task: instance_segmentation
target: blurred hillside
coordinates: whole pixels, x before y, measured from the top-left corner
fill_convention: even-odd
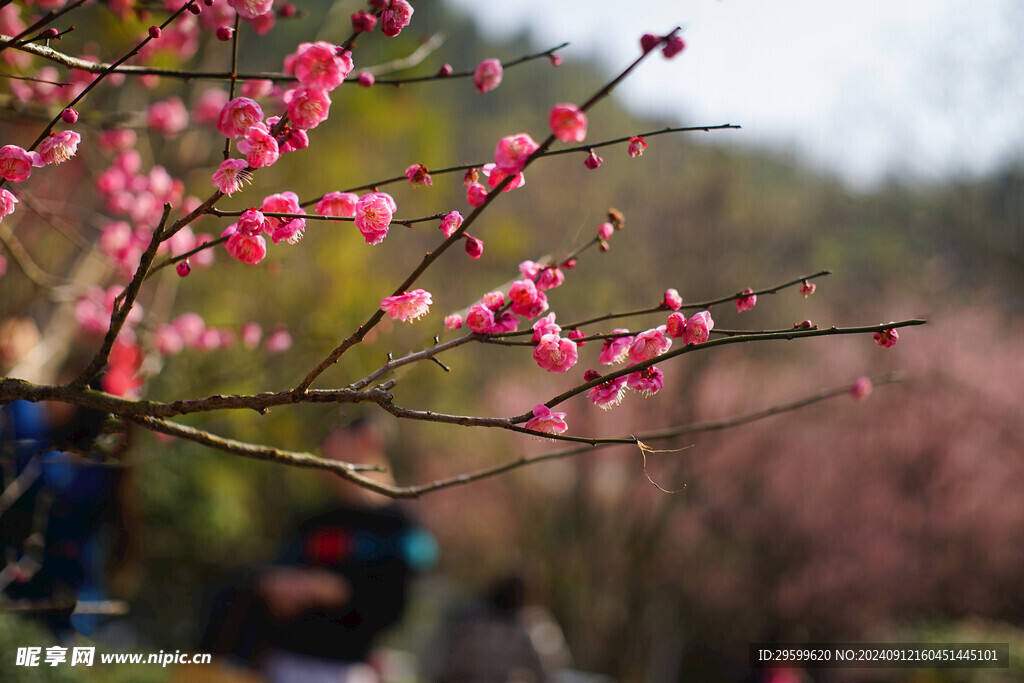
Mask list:
[[[896,180],[876,194],[856,193],[785,158],[735,144],[743,130],[651,137],[644,157],[629,159],[623,146],[603,149],[600,170],[584,169],[582,154],[553,157],[529,168],[526,187],[503,196],[471,231],[487,244],[479,262],[454,249],[418,283],[435,295],[431,315],[413,326],[387,327],[322,377],[318,386],[344,385],[396,354],[428,345],[444,317],[515,278],[519,261],[561,255],[593,234],[611,205],[624,212],[627,225],[604,254],[588,252],[550,299],[560,322],[657,304],[668,286],[694,301],[774,284],[830,267],[834,272],[807,301],[793,291],[761,298],[755,311],[713,310],[721,328],[772,329],[808,318],[820,325],[863,325],[922,315],[933,322],[908,332],[890,353],[865,339],[804,341],[693,354],[667,371],[665,391],[605,415],[582,400],[567,404],[574,433],[620,434],[758,409],[868,374],[903,369],[907,383],[878,389],[863,406],[842,400],[733,431],[681,440],[665,447],[689,449],[652,460],[651,475],[668,488],[688,484],[684,492],[668,496],[649,486],[631,449],[581,456],[412,502],[442,541],[441,573],[474,588],[511,569],[526,575],[533,599],[548,604],[564,628],[578,667],[630,680],[687,680],[684,654],[714,651],[728,671],[743,667],[747,641],[882,638],[887,628],[929,620],[953,631],[982,619],[1005,638],[1024,623],[1021,485],[1021,287],[1024,283],[1024,166],[1006,169],[981,182],[912,188]],[[352,226],[311,223],[300,245],[272,247],[267,263],[253,269],[219,252],[217,266],[179,281],[168,271],[158,283],[153,318],[196,310],[213,326],[249,320],[289,329],[295,342],[288,353],[266,357],[238,349],[171,357],[148,382],[147,396],[155,399],[288,388],[373,311],[439,238],[433,222],[394,228],[385,243],[369,248]],[[490,160],[499,137],[524,131],[541,140],[551,104],[583,101],[605,80],[568,47],[557,69],[542,59],[507,71],[501,87],[484,97],[467,80],[337,90],[330,120],[312,132],[310,153],[289,155],[223,208],[247,208],[272,191],[294,190],[302,200],[400,174],[413,162],[435,168]],[[147,528],[132,621],[145,640],[167,648],[191,643],[200,625],[202,585],[224,571],[269,561],[288,529],[323,500],[314,475],[138,435],[136,483]],[[472,414],[517,414],[579,379],[541,375],[524,348],[463,348],[445,359],[452,372],[427,364],[402,372],[394,394],[400,405]],[[433,425],[393,424],[393,454],[399,482],[417,482],[552,448],[535,440]],[[360,45],[356,64],[375,64],[406,56],[428,34],[444,32],[444,45],[406,75],[434,74],[444,61],[465,70],[488,56],[508,60],[541,48],[524,36],[510,44],[485,44],[465,17],[453,15],[440,3],[420,2],[412,25],[398,40]],[[222,434],[299,450],[315,449],[330,428],[360,411],[309,405],[268,415],[213,415],[193,422]],[[309,16],[242,45],[242,71],[274,70],[314,24],[324,40],[347,35],[348,13],[324,1],[302,3]],[[142,152],[187,179],[189,193],[204,196],[219,155],[199,129]],[[467,208],[460,173],[435,178],[432,189],[390,186],[403,218]],[[613,98],[593,110],[588,141],[658,130],[670,122],[632,118]],[[26,313],[48,315],[38,289],[11,266],[1,285],[0,318]],[[64,187],[34,188],[42,202],[89,206],[98,169],[70,164]],[[40,231],[22,238],[50,271],[67,262],[67,245],[54,231]],[[123,90],[107,95],[119,111],[142,111],[147,103]],[[225,46],[203,45],[197,63],[213,67]],[[215,85],[197,80],[188,85],[187,105]],[[579,373],[597,363],[593,345],[582,350]],[[148,94],[160,100],[179,86],[165,81]],[[208,220],[199,228],[218,235],[225,225]],[[82,237],[94,240],[100,228],[89,223]],[[689,121],[686,126],[745,122]]]

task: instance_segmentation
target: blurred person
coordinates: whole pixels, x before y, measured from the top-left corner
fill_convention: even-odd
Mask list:
[[[76,631],[89,636],[101,623],[97,617],[72,614],[80,600],[105,601],[110,591],[127,593],[133,586],[139,523],[130,469],[105,460],[96,445],[107,417],[104,413],[58,402],[14,401],[0,406],[0,547],[2,551],[0,589],[12,608],[44,623],[57,638],[64,638]],[[4,321],[0,328],[0,354],[5,372],[18,363],[30,349],[24,340],[38,337],[34,324],[26,319]],[[128,442],[122,442],[117,454],[125,452]]]
[[[429,679],[435,683],[542,683],[549,680],[568,663],[568,652],[560,629],[540,607],[524,608],[525,583],[519,575],[510,575],[494,582],[481,600],[456,608],[446,620],[433,648],[434,661],[429,664]]]
[[[213,620],[201,647],[217,652],[228,651],[259,666],[268,679],[277,683],[329,681],[357,683],[379,681],[379,675],[366,661],[379,634],[399,621],[405,609],[410,578],[435,562],[437,551],[433,537],[413,523],[407,513],[390,499],[345,481],[331,473],[324,472],[333,496],[330,508],[302,523],[278,564],[260,572],[245,587],[220,596],[215,604]],[[331,431],[320,446],[324,457],[358,464],[387,466],[382,432],[373,422],[365,418]]]

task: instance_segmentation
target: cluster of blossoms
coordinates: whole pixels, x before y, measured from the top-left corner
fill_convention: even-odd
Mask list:
[[[647,362],[667,353],[671,347],[673,339],[681,338],[686,345],[700,344],[707,340],[714,323],[709,311],[701,311],[686,319],[677,309],[668,315],[667,323],[634,335],[624,328],[614,329],[604,343],[599,355],[599,362],[607,366],[629,361],[633,365]],[[621,401],[627,388],[646,396],[654,395],[663,388],[664,376],[661,370],[651,364],[634,372],[613,378],[589,389],[588,396],[592,403],[605,410],[618,405]],[[663,307],[678,309],[682,303],[675,289],[666,290]],[[583,378],[588,382],[599,379],[601,374],[589,369]]]
[[[160,165],[153,166],[148,172],[143,173],[141,156],[134,148],[136,137],[134,131],[119,129],[103,132],[99,139],[99,148],[114,155],[110,165],[96,178],[96,189],[105,202],[106,210],[115,218],[104,222],[99,242],[100,250],[109,257],[124,279],[130,279],[138,266],[140,256],[150,242],[153,229],[158,225],[163,205],[181,206],[186,213],[198,206],[200,201],[196,196],[183,197],[184,183],[173,177]],[[160,245],[157,254],[180,255],[191,251],[203,244],[213,242],[213,236],[206,234],[195,234],[190,226],[185,226]],[[207,267],[213,264],[213,252],[207,249],[197,252],[188,262],[188,270],[192,266]]]
[[[184,350],[209,351],[233,347],[239,340],[246,349],[256,349],[263,341],[263,349],[268,353],[278,353],[288,350],[293,342],[286,328],[279,327],[264,339],[262,326],[255,322],[249,322],[241,325],[237,333],[229,328],[207,326],[200,314],[189,312],[180,315],[170,322],[162,324],[154,331],[153,340],[156,351],[165,356],[175,356]]]

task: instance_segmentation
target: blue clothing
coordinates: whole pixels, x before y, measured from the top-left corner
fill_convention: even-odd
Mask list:
[[[38,403],[16,401],[0,406],[0,462],[16,476],[25,475],[27,486],[9,506],[0,512],[0,542],[5,557],[31,558],[42,562],[37,570],[17,577],[3,589],[8,599],[42,601],[75,601],[84,590],[92,596],[102,596],[102,554],[94,547],[97,531],[113,516],[117,473],[109,468],[88,466],[88,461],[76,461],[74,456],[58,449],[70,432],[59,432],[49,425],[45,407]],[[95,411],[79,411],[81,419],[70,433],[74,438],[95,431],[98,420]],[[69,609],[46,615],[46,620],[57,633],[72,628]],[[94,625],[88,619],[79,622],[77,616],[75,626],[87,633]],[[43,533],[42,549],[32,536]],[[12,481],[3,481],[3,489],[10,485]]]

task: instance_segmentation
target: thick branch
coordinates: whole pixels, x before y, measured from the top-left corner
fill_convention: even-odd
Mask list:
[[[302,404],[376,402],[390,400],[389,383],[363,391],[357,391],[350,389],[318,390],[297,394],[289,391],[279,392],[267,392],[251,395],[214,395],[201,398],[162,402],[126,399],[82,386],[70,385],[42,385],[15,378],[2,378],[0,382],[0,404],[20,399],[32,402],[51,401],[68,403],[129,418],[136,417],[153,417],[168,418],[181,415],[222,410],[253,410],[264,415],[271,407]]]

